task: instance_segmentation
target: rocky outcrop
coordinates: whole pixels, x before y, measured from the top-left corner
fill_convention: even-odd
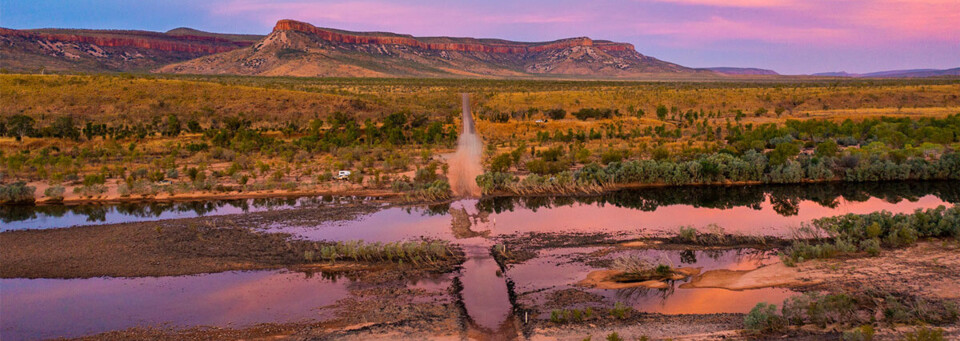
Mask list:
[[[472,52],[515,54],[537,53],[579,46],[591,46],[603,51],[633,51],[634,47],[630,44],[605,41],[595,41],[586,37],[571,38],[548,42],[528,43],[504,41],[490,42],[481,42],[476,39],[468,38],[449,38],[445,37],[429,38],[420,38],[403,35],[384,35],[353,33],[316,27],[308,23],[291,20],[279,20],[274,28],[274,32],[283,31],[295,31],[311,34],[328,41],[340,43],[356,44],[399,45],[415,47],[428,50],[445,51]]]
[[[102,47],[130,47],[163,51],[208,54],[225,52],[251,45],[250,41],[231,41],[226,39],[214,37],[182,35],[174,36],[169,36],[162,33],[137,31],[95,31],[65,30],[61,32],[19,30],[0,28],[0,36],[15,36],[20,38],[51,41],[56,42],[93,44]]]

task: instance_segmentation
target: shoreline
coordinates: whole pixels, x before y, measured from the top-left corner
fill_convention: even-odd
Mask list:
[[[320,248],[331,242],[299,239],[287,233],[261,229],[265,223],[287,219],[315,222],[350,220],[377,209],[373,204],[356,204],[305,210],[260,212],[242,215],[216,216],[45,229],[0,231],[0,260],[0,278],[36,278],[149,277],[177,276],[248,270],[262,270],[286,268],[295,271],[354,271],[374,268],[410,272],[432,271],[440,268],[448,270],[461,262],[458,255],[451,261],[442,261],[426,266],[413,267],[395,263],[339,260],[330,266],[320,259]]]
[[[272,191],[266,192],[262,191],[254,192],[239,192],[220,194],[209,193],[178,195],[161,195],[150,197],[128,197],[110,196],[94,198],[67,198],[63,200],[53,200],[45,199],[37,200],[32,204],[0,204],[0,206],[51,206],[55,205],[72,206],[95,204],[153,203],[169,203],[199,201],[232,200],[271,198],[295,198],[325,196],[357,196],[387,198],[394,198],[402,196],[402,193],[393,192],[388,190],[370,189],[362,189],[358,190],[336,191],[288,191],[280,192]]]
[[[518,193],[507,191],[497,191],[485,194],[481,198],[520,197],[538,197],[555,196],[559,197],[600,195],[624,190],[641,189],[672,188],[693,188],[771,186],[796,186],[826,184],[854,184],[877,183],[901,183],[924,182],[942,182],[955,180],[935,179],[881,180],[873,181],[848,181],[841,179],[807,180],[799,182],[785,183],[774,183],[759,181],[736,181],[701,183],[676,184],[658,183],[621,183],[598,186],[592,186],[598,190],[592,191],[577,190],[573,191],[531,191],[527,193]]]
[[[385,189],[351,189],[342,191],[332,190],[279,191],[268,191],[219,193],[203,193],[176,195],[161,194],[156,196],[124,197],[109,195],[93,198],[66,198],[62,200],[38,199],[32,203],[10,204],[0,204],[0,206],[51,206],[56,205],[71,206],[95,204],[156,203],[250,199],[273,198],[295,198],[325,196],[359,196],[380,198],[399,204],[412,205],[454,201],[462,198],[452,197],[442,200],[403,200],[404,193]],[[527,193],[518,193],[506,191],[497,191],[484,194],[477,199],[512,197],[567,197],[600,195],[619,191],[636,189],[679,188],[736,187],[769,186],[797,186],[823,184],[841,184],[934,182],[951,181],[949,180],[886,180],[857,182],[840,179],[806,180],[794,183],[769,183],[761,181],[745,181],[679,184],[653,183],[630,183],[595,186],[596,190],[557,191],[531,191]]]

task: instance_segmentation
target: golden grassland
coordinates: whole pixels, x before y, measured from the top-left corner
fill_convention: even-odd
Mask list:
[[[206,127],[224,117],[243,116],[265,136],[289,145],[308,134],[303,129],[316,119],[326,120],[335,112],[346,112],[361,121],[369,118],[378,121],[390,113],[405,112],[443,122],[445,129],[455,129],[459,123],[459,92],[470,93],[479,132],[488,146],[485,159],[521,146],[538,149],[572,144],[551,139],[546,142],[537,138],[537,133],[604,131],[603,137],[573,143],[591,152],[577,162],[597,161],[606,150],[630,150],[630,156],[647,157],[655,146],[674,151],[699,147],[705,151],[721,149],[724,141],[693,131],[701,124],[712,129],[730,124],[782,123],[791,119],[860,120],[884,116],[911,117],[940,117],[960,113],[960,81],[949,79],[922,80],[828,81],[699,82],[629,82],[506,80],[397,79],[338,79],[271,77],[133,75],[0,75],[0,123],[19,113],[34,118],[38,127],[47,126],[58,117],[71,116],[79,127],[88,122],[115,125],[155,124],[173,114],[183,122],[194,119]],[[299,188],[330,188],[328,180],[320,177],[338,169],[364,170],[363,187],[388,189],[390,179],[414,175],[415,170],[442,159],[439,154],[451,152],[452,144],[418,145],[358,145],[323,151],[284,150],[267,152],[237,153],[217,147],[198,152],[184,152],[186,144],[210,142],[207,135],[186,132],[175,137],[151,136],[118,140],[106,138],[78,139],[27,137],[17,142],[11,137],[0,137],[0,157],[25,153],[36,159],[39,151],[48,150],[76,161],[58,166],[48,164],[38,167],[25,164],[11,170],[9,162],[0,166],[6,180],[23,179],[37,184],[72,183],[63,176],[108,173],[121,176],[107,182],[113,186],[123,183],[123,175],[137,169],[179,170],[181,178],[188,168],[222,172],[237,163],[243,166],[235,175],[217,176],[219,185],[240,186],[240,177],[247,174],[252,184],[274,182],[268,189],[280,189],[284,183],[297,182]],[[679,138],[666,138],[654,133],[634,134],[630,137],[611,137],[604,133],[612,127],[627,132],[656,128],[684,131]],[[585,108],[615,109],[620,113],[611,118],[579,120],[569,113]],[[492,112],[515,113],[507,122],[496,123],[484,118]],[[564,120],[547,119],[544,110],[563,109],[569,112]],[[698,112],[698,118],[690,122],[682,116],[689,111]],[[670,109],[662,119],[656,115],[658,105]],[[302,129],[280,132],[290,122]],[[102,151],[96,157],[82,156],[89,150]]]
[[[235,85],[167,79],[99,75],[95,76],[75,76],[1,75],[0,80],[0,107],[3,115],[23,114],[33,116],[40,122],[60,116],[71,115],[83,121],[92,121],[98,123],[120,123],[133,124],[172,114],[182,116],[182,120],[195,119],[205,123],[216,116],[234,116],[241,115],[258,123],[280,120],[304,121],[328,115],[335,111],[351,111],[363,114],[371,110],[370,104],[335,95]]]
[[[720,111],[727,116],[738,110],[748,114],[760,108],[766,108],[772,117],[778,106],[791,116],[823,114],[852,109],[874,109],[872,115],[898,114],[924,108],[940,108],[947,113],[960,106],[960,80],[851,82],[795,83],[674,83],[538,81],[512,80],[465,80],[423,79],[373,80],[252,77],[197,77],[106,75],[0,75],[0,115],[25,114],[43,118],[61,115],[76,115],[88,120],[112,122],[116,120],[135,121],[173,114],[204,119],[211,117],[243,114],[254,120],[279,120],[303,122],[338,111],[351,112],[362,118],[404,111],[442,116],[459,113],[457,93],[470,92],[478,110],[510,111],[561,108],[571,112],[583,108],[608,108],[631,114],[642,108],[651,118],[657,105],[686,110]]]

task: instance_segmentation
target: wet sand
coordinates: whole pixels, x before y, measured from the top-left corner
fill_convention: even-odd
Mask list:
[[[955,239],[921,241],[916,245],[900,249],[884,250],[879,256],[873,257],[860,256],[854,257],[805,261],[794,267],[788,267],[780,263],[773,264],[750,270],[711,270],[694,277],[691,282],[683,284],[680,288],[718,288],[730,290],[741,290],[776,287],[787,288],[860,290],[865,283],[877,288],[898,291],[906,290],[928,298],[955,300],[960,299],[960,251],[960,245]]]

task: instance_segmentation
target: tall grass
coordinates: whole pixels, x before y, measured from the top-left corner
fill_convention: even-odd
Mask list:
[[[402,264],[406,263],[416,265],[435,264],[457,258],[459,254],[459,250],[448,242],[436,240],[430,241],[410,241],[383,243],[379,242],[373,243],[366,243],[362,241],[345,241],[319,247],[318,254],[309,250],[304,254],[306,262],[312,262],[316,260],[324,260],[333,264],[340,260],[351,260],[357,262],[390,262]]]

